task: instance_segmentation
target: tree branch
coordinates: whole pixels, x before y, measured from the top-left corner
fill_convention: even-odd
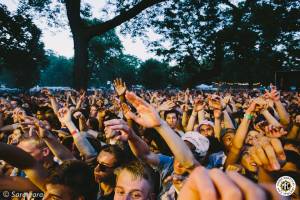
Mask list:
[[[123,12],[119,15],[108,21],[89,27],[89,28],[87,32],[88,38],[90,38],[96,35],[100,35],[118,26],[126,21],[127,21],[133,18],[143,11],[144,10],[158,3],[165,1],[166,0],[143,0],[127,11]]]
[[[80,34],[83,27],[80,25],[82,25],[82,21],[80,15],[80,8],[81,0],[65,0],[65,3],[67,14],[68,19],[71,30],[72,33],[75,38],[78,34]]]
[[[233,4],[228,0],[223,0],[223,3],[227,5],[233,9],[238,9],[238,7]]]

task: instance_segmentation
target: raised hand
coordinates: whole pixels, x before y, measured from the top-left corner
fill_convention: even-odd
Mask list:
[[[250,147],[250,154],[251,156],[257,164],[259,166],[264,168],[265,170],[270,171],[280,170],[281,166],[286,160],[286,158],[283,147],[279,139],[275,138],[261,137],[258,141],[254,146]]]
[[[128,141],[129,138],[134,134],[135,134],[133,131],[124,120],[118,119],[114,119],[112,120],[106,121],[104,122],[106,135],[107,138],[114,138],[117,140],[124,141]],[[117,134],[118,131],[121,134]]]
[[[223,113],[222,110],[216,109],[215,110],[214,108],[213,113],[215,119],[220,119]]]
[[[71,114],[72,116],[71,110],[66,107],[59,109],[58,114],[57,113],[58,118],[61,123],[66,123],[71,122]]]
[[[186,104],[182,104],[180,107],[183,112],[188,112],[189,106]]]
[[[265,96],[269,98],[274,101],[280,101],[280,95],[279,90],[278,92],[275,85],[274,87],[271,83],[270,86],[271,90],[269,91],[270,90],[265,90],[266,94],[265,92]]]
[[[194,106],[193,110],[196,112],[198,112],[204,109],[205,105],[205,103],[198,97],[197,96],[194,100]]]
[[[134,118],[134,114],[132,113],[131,109],[126,103],[122,103],[121,105],[122,109],[124,115],[127,120],[130,120]]]
[[[217,110],[222,110],[223,107],[221,101],[220,97],[216,95],[212,95],[211,98],[209,98],[208,104],[210,109],[212,110],[219,109]]]
[[[120,96],[125,94],[127,88],[125,82],[124,83],[120,77],[118,80],[118,78],[114,80],[114,86],[116,93]]]
[[[188,104],[189,102],[190,92],[188,88],[187,88],[184,94],[184,100],[185,104]]]
[[[161,125],[161,120],[158,113],[157,112],[154,107],[153,107],[149,104],[139,97],[134,94],[136,93],[130,92],[126,92],[125,98],[126,96],[127,101],[133,105],[137,111],[138,116],[134,114],[132,114],[132,119],[137,123],[144,127],[148,128],[157,127]]]
[[[255,111],[259,111],[267,109],[268,105],[268,104],[264,98],[262,97],[257,97],[259,98],[254,99],[255,104],[256,102],[256,107]]]
[[[175,103],[173,101],[169,100],[170,101],[165,101],[165,102],[158,106],[157,110],[160,111],[167,111],[172,109],[175,105]]]
[[[256,199],[265,200],[269,199],[268,196],[262,186],[251,181],[236,172],[231,172],[225,173],[218,169],[207,170],[203,167],[197,167],[191,174],[187,181],[184,185],[179,194],[178,200],[187,200],[185,199],[194,200],[203,200],[207,199],[214,200],[220,199],[221,200],[233,200],[231,199],[240,200],[245,199],[249,200]],[[279,199],[279,193],[278,196],[272,196],[271,200],[272,199]]]
[[[245,112],[247,114],[253,114],[255,112],[256,108],[257,105],[255,101],[252,101],[248,107]]]
[[[232,101],[232,96],[230,95],[226,95],[223,99],[223,103],[227,105],[228,104]]]
[[[41,93],[45,94],[47,97],[52,97],[53,95],[49,89],[45,88],[44,87],[41,91]]]
[[[266,136],[272,138],[279,138],[287,134],[287,130],[286,132],[283,127],[277,127],[273,125],[268,125],[270,126],[266,126],[265,129]]]
[[[84,92],[80,95],[79,99],[82,103],[85,99],[86,97],[86,92]]]
[[[75,119],[84,118],[84,115],[80,112],[78,111],[74,113],[73,116]]]

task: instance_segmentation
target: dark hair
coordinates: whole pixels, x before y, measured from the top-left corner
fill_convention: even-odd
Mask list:
[[[93,172],[87,164],[81,161],[75,160],[69,160],[71,161],[66,161],[55,170],[53,172],[47,179],[46,182],[48,184],[58,184],[66,186],[71,190],[72,197],[75,198],[82,196],[87,200],[95,200],[97,199],[97,195],[98,189],[97,184],[95,180]]]
[[[148,181],[149,184],[151,189],[149,190],[153,193],[157,195],[160,187],[159,174],[148,165],[138,160],[134,160],[122,166],[116,170],[117,178],[118,180],[118,175],[119,177],[121,171],[124,170],[125,170],[131,174],[134,178],[142,178]]]
[[[99,110],[99,106],[97,104],[93,104],[89,106],[89,112],[91,109],[91,107],[95,107],[97,110],[98,111]]]
[[[98,131],[99,129],[99,124],[98,120],[94,117],[90,117],[89,120],[89,126],[91,127],[88,127],[95,131]]]
[[[209,136],[207,137],[209,141],[209,148],[207,152],[208,156],[209,155],[213,153],[216,153],[222,151],[226,150],[225,149],[223,145],[218,139],[213,136]]]
[[[156,145],[157,145],[159,152],[163,154],[164,155],[173,156],[173,154],[169,147],[165,141],[157,131],[153,128],[147,128],[146,130],[145,128],[143,135],[146,139],[150,141],[150,144],[153,140]]]
[[[300,142],[296,140],[290,139],[281,139],[282,144],[285,145],[290,144],[296,147],[297,148],[299,148],[300,146]]]
[[[180,114],[177,110],[173,109],[172,109],[168,111],[165,111],[164,114],[164,119],[166,119],[167,115],[171,113],[175,113],[178,120]]]
[[[115,145],[106,145],[101,149],[100,153],[103,151],[108,153],[113,154],[116,160],[116,162],[114,166],[114,167],[118,167],[124,163],[125,163],[127,159],[125,158],[127,158],[123,151],[119,146]]]
[[[289,150],[285,150],[286,158],[286,162],[290,162],[296,165],[297,168],[300,169],[300,155],[294,151]]]
[[[119,119],[119,117],[115,114],[112,112],[108,110],[108,112],[107,110],[104,118],[104,121],[106,121],[114,119]]]

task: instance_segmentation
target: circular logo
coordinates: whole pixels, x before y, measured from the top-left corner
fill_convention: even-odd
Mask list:
[[[293,194],[296,188],[296,184],[293,178],[292,178],[288,176],[283,176],[279,178],[276,183],[276,189],[279,194],[283,196],[289,196]]]
[[[10,196],[10,195],[9,191],[3,191],[2,193],[4,198],[5,197],[6,198]]]

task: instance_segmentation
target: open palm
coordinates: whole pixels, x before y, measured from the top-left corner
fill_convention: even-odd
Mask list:
[[[137,123],[144,127],[149,128],[155,127],[160,125],[161,123],[160,117],[159,116],[156,110],[149,104],[137,96],[132,92],[127,92],[126,94],[126,98],[130,104],[131,103],[134,106],[137,111],[137,113],[138,115],[133,114],[132,117],[133,120]]]

